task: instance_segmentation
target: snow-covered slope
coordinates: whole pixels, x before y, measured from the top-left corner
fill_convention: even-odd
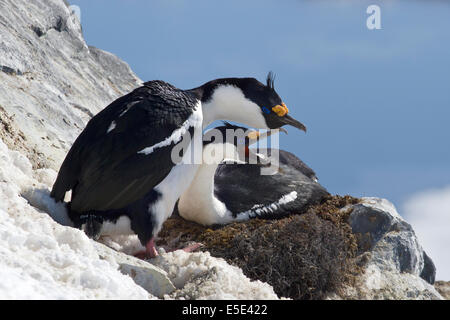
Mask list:
[[[98,61],[108,54],[87,46],[83,39],[79,22],[63,1],[2,1],[0,6],[0,224],[0,298],[147,298],[152,297],[128,276],[122,274],[114,261],[101,260],[89,238],[79,231],[58,225],[47,215],[32,207],[22,195],[35,189],[48,190],[56,176],[56,171],[71,144],[90,117],[109,102],[137,85],[140,81],[129,69],[127,65],[114,57],[110,69]]]
[[[0,278],[0,299],[14,298],[27,299],[34,298],[39,299],[120,298],[146,299],[152,297],[141,287],[136,285],[132,279],[119,271],[119,265],[113,261],[100,259],[96,249],[92,242],[80,231],[76,229],[62,226],[52,220],[47,214],[40,212],[30,205],[21,194],[32,188],[48,188],[47,183],[53,180],[56,173],[51,169],[43,169],[33,170],[30,161],[17,151],[8,150],[7,146],[0,139]]]
[[[207,253],[199,253],[189,254],[182,251],[164,254],[154,261],[155,268],[147,263],[107,248],[88,238],[82,231],[57,223],[46,213],[37,208],[44,209],[55,217],[64,217],[64,207],[57,205],[49,197],[49,187],[57,176],[53,169],[33,169],[29,160],[18,151],[11,151],[0,139],[0,278],[0,299],[144,299],[155,298],[149,291],[160,297],[170,298],[223,299],[278,299],[269,285],[256,281],[250,281],[239,268],[230,266],[222,259],[213,258]],[[121,237],[117,240],[109,239],[109,245],[125,252],[138,246],[136,237]],[[63,219],[59,219],[63,223],[67,222]]]
[[[187,254],[183,252],[164,254],[152,265],[111,249],[91,240],[81,231],[70,227],[63,206],[54,203],[48,195],[61,163],[74,140],[92,116],[118,97],[132,90],[141,82],[124,62],[111,54],[86,45],[82,35],[80,23],[63,0],[0,0],[0,279],[0,299],[150,299],[158,297],[175,298],[217,298],[276,299],[277,297],[269,285],[247,279],[240,269],[228,265],[224,260],[211,257],[208,253]],[[105,239],[107,244],[120,251],[131,252],[141,246],[135,237],[120,237],[116,239]]]

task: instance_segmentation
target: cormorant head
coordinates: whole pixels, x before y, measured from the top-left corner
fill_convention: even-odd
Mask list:
[[[271,71],[266,78],[266,85],[253,78],[227,78],[214,80],[205,84],[201,88],[201,96],[203,107],[204,122],[205,126],[216,120],[228,120],[242,123],[255,128],[266,129],[274,129],[279,128],[285,125],[291,125],[306,132],[306,127],[300,122],[288,115],[289,110],[276,91],[274,87],[274,76]]]

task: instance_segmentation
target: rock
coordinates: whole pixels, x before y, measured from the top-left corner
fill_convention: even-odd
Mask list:
[[[395,270],[399,272],[406,272],[419,275],[424,267],[424,253],[418,242],[413,230],[411,226],[402,219],[388,201],[383,199],[365,198],[361,204],[355,205],[349,218],[349,222],[353,232],[358,235],[358,243],[360,252],[370,251],[372,255],[372,260],[377,262],[377,264],[387,270]]]
[[[423,252],[424,260],[424,269],[423,267],[421,274],[420,272],[420,277],[426,281],[431,284],[435,283],[436,272],[436,268],[433,262],[429,256],[427,255],[425,251]]]
[[[10,75],[22,75],[22,72],[20,70],[16,70],[7,66],[0,66],[0,71]]]
[[[17,135],[5,142],[10,149],[17,150],[14,141],[21,139],[19,132],[26,138],[27,155],[32,162],[34,168],[48,167],[57,170],[74,140],[91,117],[118,97],[138,86],[141,82],[125,63],[113,55],[87,45],[84,41],[78,17],[70,11],[66,3],[61,0],[37,0],[32,2],[23,0],[5,0],[0,2],[0,78],[0,112],[4,110],[3,118],[10,117]]]
[[[359,280],[361,286],[348,296],[351,298],[376,299],[443,299],[432,285],[435,275],[435,270],[433,262],[425,253],[420,245],[412,227],[398,214],[393,204],[384,199],[372,198],[363,198],[360,204],[353,205],[353,210],[349,218],[349,223],[358,240],[358,247],[359,255],[367,260],[365,264],[365,271]]]
[[[450,300],[450,281],[436,281],[434,285],[438,292],[442,295],[444,299],[449,300]]]

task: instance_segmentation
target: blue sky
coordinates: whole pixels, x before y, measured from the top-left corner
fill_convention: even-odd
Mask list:
[[[263,80],[270,69],[277,74],[275,87],[295,117],[308,126],[308,134],[290,128],[288,136],[282,136],[281,147],[298,155],[316,171],[321,182],[331,193],[386,197],[398,206],[413,193],[432,188],[440,188],[450,185],[450,4],[443,1],[264,1],[152,0],[70,0],[80,7],[84,36],[89,44],[114,53],[127,62],[142,80],[162,79],[182,88],[192,88],[212,79],[231,76],[251,76]],[[368,4],[378,4],[381,9],[382,30],[368,30],[366,26]]]

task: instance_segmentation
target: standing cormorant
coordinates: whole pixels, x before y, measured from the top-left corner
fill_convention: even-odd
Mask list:
[[[159,80],[147,82],[130,93],[117,99],[90,120],[69,151],[60,169],[51,194],[56,201],[63,201],[67,191],[72,191],[67,214],[76,227],[84,229],[89,236],[95,238],[107,233],[135,233],[146,248],[146,254],[151,257],[157,255],[153,239],[161,228],[163,223],[171,214],[177,200],[190,184],[199,166],[192,163],[192,154],[202,153],[202,129],[215,120],[231,120],[257,128],[277,128],[288,124],[305,131],[305,126],[288,115],[288,109],[274,89],[273,77],[270,72],[265,85],[253,78],[230,78],[216,79],[191,90],[181,90],[168,83]],[[181,159],[174,162],[172,152],[183,141],[189,141]]]

